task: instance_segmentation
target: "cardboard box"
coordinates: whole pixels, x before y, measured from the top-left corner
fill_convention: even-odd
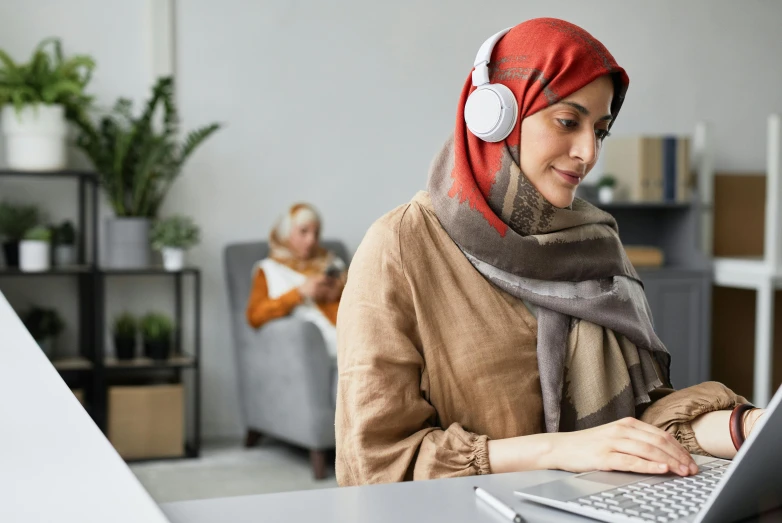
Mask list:
[[[122,386],[110,387],[108,393],[108,437],[115,448],[124,459],[142,459],[183,456],[184,452],[184,390],[181,384],[168,385]]]

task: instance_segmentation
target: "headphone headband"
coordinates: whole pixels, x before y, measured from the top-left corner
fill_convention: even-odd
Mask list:
[[[473,86],[477,87],[484,84],[489,83],[488,64],[491,59],[491,55],[496,44],[503,36],[509,32],[512,28],[506,28],[493,35],[482,44],[477,53],[474,64],[474,70],[472,74]]]

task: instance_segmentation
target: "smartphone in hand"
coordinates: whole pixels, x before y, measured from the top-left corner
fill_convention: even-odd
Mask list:
[[[342,272],[342,270],[338,267],[334,265],[333,265],[331,266],[330,266],[326,269],[325,274],[327,277],[336,279],[340,277]]]

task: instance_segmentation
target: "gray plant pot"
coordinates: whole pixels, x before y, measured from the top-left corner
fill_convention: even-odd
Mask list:
[[[139,269],[148,268],[150,261],[149,232],[150,226],[150,220],[146,218],[123,218],[106,218],[106,264],[108,268],[121,269]]]
[[[54,262],[55,266],[71,266],[76,264],[76,249],[74,245],[56,245],[54,249]]]

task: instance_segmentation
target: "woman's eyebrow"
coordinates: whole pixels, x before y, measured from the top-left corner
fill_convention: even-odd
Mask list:
[[[577,103],[568,101],[562,101],[558,103],[564,104],[570,106],[574,108],[578,111],[585,116],[589,116],[590,114],[589,110],[583,106]],[[601,121],[605,120],[609,121],[613,119],[611,115],[606,115],[598,119]]]

